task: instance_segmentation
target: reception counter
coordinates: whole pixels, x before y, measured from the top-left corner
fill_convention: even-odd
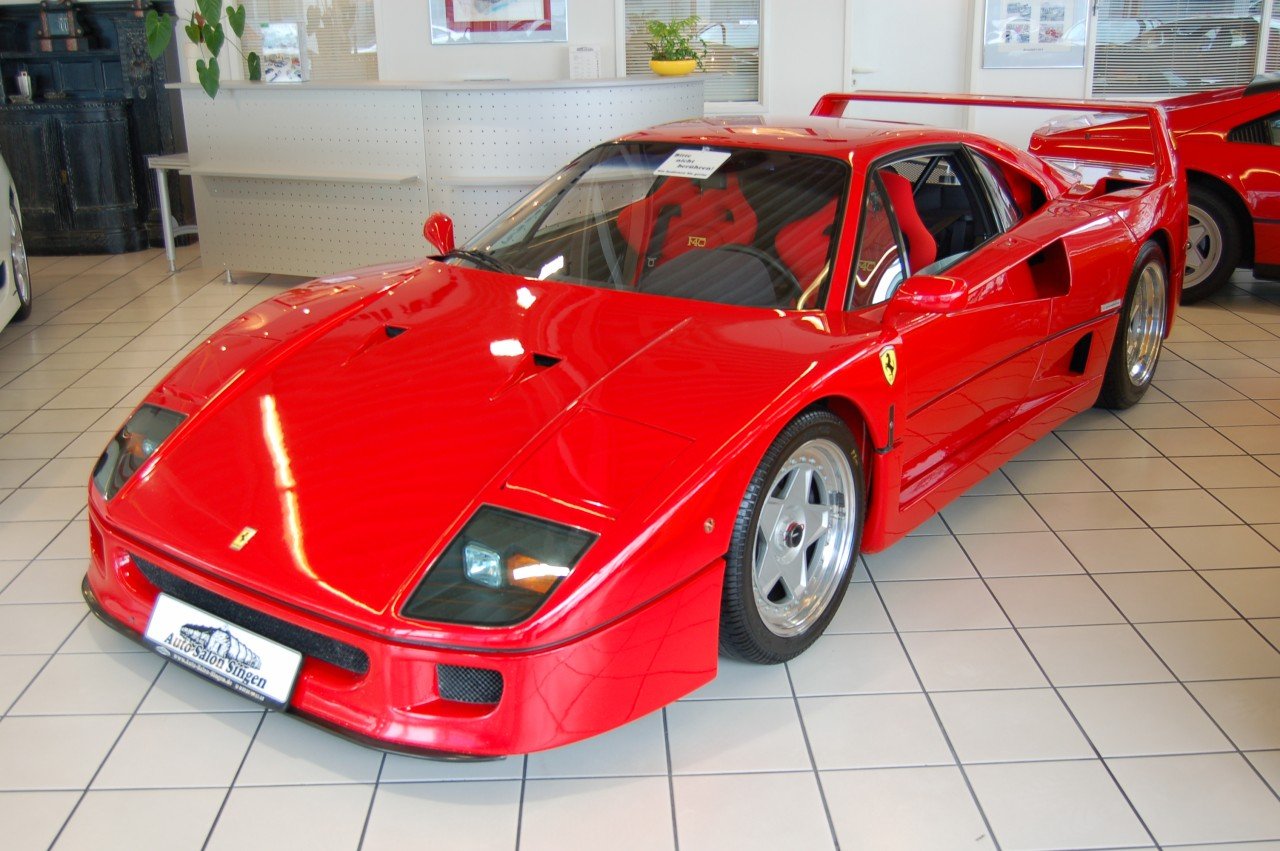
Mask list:
[[[460,241],[466,239],[551,173],[594,143],[653,124],[702,115],[703,81],[696,75],[677,79],[644,77],[544,82],[316,82],[296,84],[225,82],[213,101],[195,84],[179,84],[186,126],[190,165],[182,171],[192,176],[202,253],[207,261],[233,270],[314,276],[383,261],[421,256],[427,252],[420,229],[428,213],[439,209],[453,216]]]

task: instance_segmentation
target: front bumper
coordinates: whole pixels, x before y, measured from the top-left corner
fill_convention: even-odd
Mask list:
[[[718,619],[723,563],[719,559],[667,594],[624,617],[558,645],[521,652],[477,652],[459,647],[422,646],[389,641],[294,609],[211,578],[156,552],[116,537],[91,516],[91,563],[82,589],[94,614],[139,643],[160,589],[147,577],[135,559],[180,580],[165,590],[194,588],[206,603],[213,599],[359,651],[368,659],[364,671],[305,654],[287,711],[373,747],[444,759],[491,758],[557,747],[610,730],[673,701],[715,677]],[[500,696],[490,703],[442,698],[438,671],[444,666],[493,672],[501,676]]]

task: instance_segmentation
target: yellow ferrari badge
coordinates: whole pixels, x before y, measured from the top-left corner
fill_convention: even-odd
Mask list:
[[[231,550],[238,552],[243,549],[256,534],[256,528],[245,526],[235,538],[230,545]]]
[[[891,346],[885,348],[880,352],[879,359],[887,383],[891,386],[894,384],[898,371],[898,362],[895,349]]]

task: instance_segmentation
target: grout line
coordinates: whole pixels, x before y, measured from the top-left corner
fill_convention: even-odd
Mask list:
[[[950,733],[943,722],[934,700],[926,686],[913,658],[908,649],[902,634],[898,629],[893,616],[881,593],[874,576],[869,579],[881,606],[894,629],[893,633],[919,687],[920,693],[924,696],[936,725],[946,744],[955,765],[959,772],[995,849],[999,851],[1002,847],[987,813],[977,794],[965,765],[960,759]]]
[[[378,769],[371,792],[368,806],[357,843],[357,849],[363,848],[378,795],[381,788],[382,776],[385,767],[387,756],[386,752],[382,752]]]
[[[671,814],[673,845],[674,851],[679,851],[679,833],[674,780],[673,761],[671,751],[667,706],[660,710],[662,719],[668,790]]]
[[[784,668],[794,708],[798,718],[807,753],[834,848],[840,850],[840,844],[838,835],[820,771],[817,765],[811,741],[789,665],[784,663]]]
[[[267,710],[261,710],[257,724],[232,778],[226,787],[226,791],[215,815],[209,826],[205,839],[201,847],[202,851],[206,850],[211,841],[232,793],[236,787],[236,783],[257,740],[265,721]]]

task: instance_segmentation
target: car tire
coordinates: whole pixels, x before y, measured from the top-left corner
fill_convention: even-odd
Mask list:
[[[19,298],[19,306],[12,318],[13,321],[23,321],[31,315],[33,302],[31,279],[21,224],[20,210],[15,199],[11,199],[10,206],[11,228],[10,253],[10,269]]]
[[[1099,407],[1118,409],[1129,408],[1141,399],[1150,385],[1156,369],[1168,321],[1168,267],[1164,252],[1158,244],[1148,241],[1139,252],[1123,303],[1098,402]]]
[[[1240,262],[1242,251],[1242,238],[1239,221],[1228,199],[1215,189],[1199,184],[1189,186],[1189,223],[1187,261],[1181,298],[1181,304],[1190,304],[1204,300],[1222,289],[1227,283]]]
[[[760,664],[776,664],[796,657],[823,633],[841,602],[853,573],[865,515],[863,472],[856,439],[842,419],[825,410],[813,410],[796,417],[773,441],[749,483],[734,524],[727,561],[721,607],[720,648],[725,655]]]

